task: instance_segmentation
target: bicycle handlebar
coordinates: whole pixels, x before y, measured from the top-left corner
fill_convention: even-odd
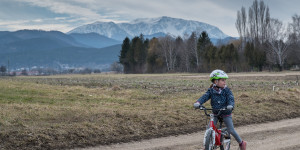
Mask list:
[[[205,106],[200,106],[199,108],[200,110],[204,110],[205,114],[208,116],[209,116],[211,115],[207,113],[207,110],[214,110],[218,111],[218,114],[214,116],[218,116],[217,117],[220,115],[221,111],[227,110],[227,108],[216,109],[208,108],[203,107]]]

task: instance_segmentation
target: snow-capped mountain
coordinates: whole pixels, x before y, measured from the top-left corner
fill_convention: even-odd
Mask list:
[[[165,16],[157,18],[145,18],[133,20],[132,22],[126,23],[102,22],[97,22],[90,24],[85,25],[75,28],[67,33],[89,33],[94,32],[108,37],[114,39],[121,41],[127,36],[132,37],[137,36],[141,34],[146,35],[154,35],[158,33],[161,35],[161,33],[168,34],[175,36],[179,36],[183,37],[185,33],[189,35],[194,31],[201,33],[202,31],[206,31],[210,38],[221,39],[228,37],[228,35],[224,34],[220,29],[214,26],[202,22],[168,17]]]

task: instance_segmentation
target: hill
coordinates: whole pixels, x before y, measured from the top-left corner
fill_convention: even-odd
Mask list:
[[[67,64],[68,66],[87,67],[102,69],[103,67],[107,67],[113,62],[118,60],[119,51],[121,50],[120,42],[94,33],[84,34],[67,34],[57,31],[26,30],[21,30],[13,32],[4,31],[0,32],[0,65],[5,65],[9,62],[10,69],[23,68],[29,68],[34,66],[45,67],[52,67],[56,68],[60,66],[60,64]]]
[[[80,33],[71,33],[73,34],[68,34],[72,37],[77,41],[80,43],[81,43],[90,47],[96,48],[100,48],[107,47],[113,45],[120,44],[123,42],[115,40],[102,35],[100,35],[96,33],[88,33],[84,34]]]
[[[29,49],[21,51],[13,51],[5,53],[2,55],[0,55],[0,64],[6,64],[9,59],[11,69],[12,68],[16,68],[38,66],[58,68],[63,64],[72,67],[83,67],[96,68],[101,69],[108,68],[110,64],[118,60],[118,56],[122,45],[118,44],[113,46],[102,48],[95,48],[73,47],[64,47],[52,49],[46,49],[42,50],[38,49]]]

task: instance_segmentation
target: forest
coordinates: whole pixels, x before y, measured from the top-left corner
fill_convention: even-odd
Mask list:
[[[193,32],[189,35],[175,37],[168,35],[161,37],[149,39],[145,39],[142,34],[131,39],[127,37],[123,40],[122,47],[119,57],[119,62],[123,67],[124,73],[159,73],[182,72],[209,72],[214,69],[222,69],[227,72],[237,72],[260,71],[266,70],[269,71],[277,71],[299,69],[300,61],[300,16],[295,14],[291,17],[292,21],[286,24],[278,19],[271,17],[269,7],[262,1],[254,0],[252,5],[247,9],[244,7],[237,11],[237,15],[235,25],[240,37],[225,44],[221,40],[215,44],[212,43],[206,31],[199,32],[197,31]]]

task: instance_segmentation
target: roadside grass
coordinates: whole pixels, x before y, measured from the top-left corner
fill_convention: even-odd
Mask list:
[[[102,74],[98,75],[66,75],[39,77],[0,77],[0,149],[67,149],[77,147],[83,147],[122,142],[172,135],[191,133],[205,128],[207,119],[203,112],[192,109],[192,105],[207,89],[210,83],[207,79],[209,74],[158,74],[134,75],[112,74]],[[234,126],[272,121],[300,116],[300,86],[296,84],[297,76],[300,76],[300,72],[278,73],[268,77],[261,73],[250,74],[229,74],[230,78],[227,83],[235,95]],[[209,101],[204,105],[209,106]]]

